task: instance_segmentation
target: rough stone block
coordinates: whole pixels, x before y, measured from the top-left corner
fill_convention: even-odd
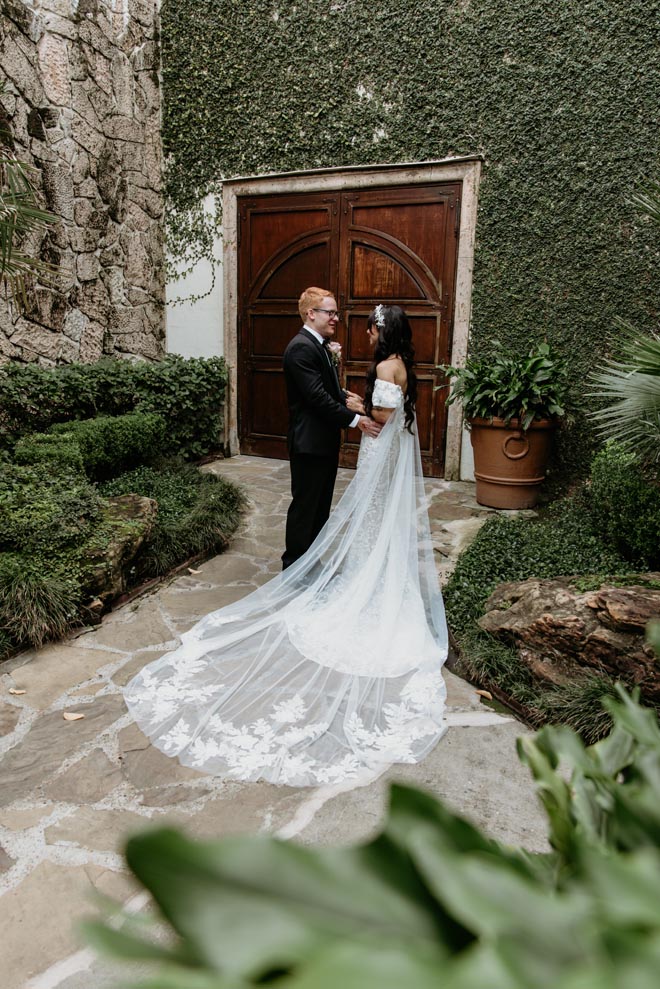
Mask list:
[[[38,55],[41,68],[41,79],[47,99],[57,105],[62,106],[71,104],[71,85],[69,76],[68,45],[67,39],[55,34],[45,34],[41,39],[38,45]]]
[[[34,797],[35,793],[44,783],[49,783],[55,771],[69,758],[126,712],[123,696],[111,695],[96,700],[91,703],[73,705],[71,709],[84,713],[85,719],[72,722],[64,721],[61,710],[45,714],[36,720],[24,738],[0,759],[0,806],[8,806],[17,800]]]
[[[105,330],[103,324],[93,321],[89,321],[83,329],[80,340],[79,357],[80,361],[84,363],[93,363],[103,355]]]
[[[12,672],[12,677],[16,687],[26,691],[24,698],[26,704],[37,710],[45,710],[71,688],[95,675],[99,668],[120,659],[120,655],[106,650],[101,651],[90,648],[81,648],[71,643],[66,642],[46,645],[33,653],[28,653],[30,660]]]
[[[87,756],[77,762],[67,770],[54,778],[44,791],[47,798],[57,802],[71,803],[76,805],[94,803],[104,798],[122,782],[122,775],[118,767],[113,765],[101,749],[97,747]],[[57,836],[52,839],[47,836],[47,840],[57,840]],[[84,843],[88,847],[96,847]]]
[[[99,272],[99,258],[97,254],[93,253],[84,253],[78,255],[76,267],[78,279],[82,282],[95,280],[98,276]]]
[[[98,810],[82,807],[61,822],[46,829],[45,836],[47,844],[55,844],[59,842],[73,843],[90,850],[121,853],[128,837],[132,834],[146,829],[150,823],[149,818],[124,810]]]

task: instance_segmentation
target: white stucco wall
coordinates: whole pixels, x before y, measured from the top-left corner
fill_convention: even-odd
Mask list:
[[[185,278],[167,283],[167,314],[166,341],[167,351],[187,357],[201,357],[224,356],[225,346],[223,327],[223,301],[222,240],[219,236],[214,243],[213,253],[216,260],[215,273],[215,283],[209,294],[213,279],[213,268],[210,261],[200,261]],[[205,202],[205,209],[211,213],[215,207],[214,197],[210,196]],[[171,304],[178,300],[200,295],[204,297],[194,302],[183,301],[179,304]]]
[[[472,444],[471,446],[470,432],[464,426],[462,432],[460,468],[460,480],[474,481],[474,462]]]

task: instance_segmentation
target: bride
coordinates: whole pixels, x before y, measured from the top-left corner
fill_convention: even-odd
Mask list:
[[[433,555],[414,412],[416,390],[410,325],[401,307],[378,305],[369,316],[367,332],[375,353],[367,378],[364,412],[385,425],[376,439],[363,434],[356,473],[319,536],[304,556],[246,598],[207,615],[183,636],[179,648],[145,667],[125,688],[125,700],[136,722],[157,748],[192,768],[226,778],[302,786],[326,784],[380,772],[391,764],[417,762],[427,754],[444,732],[443,713],[446,693],[441,668],[447,653],[447,632]]]

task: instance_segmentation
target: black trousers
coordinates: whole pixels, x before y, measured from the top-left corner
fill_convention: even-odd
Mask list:
[[[302,454],[292,454],[290,460],[292,501],[288,510],[286,528],[286,548],[282,557],[283,569],[287,568],[306,552],[311,545],[329,517],[338,466],[338,456],[331,457]]]

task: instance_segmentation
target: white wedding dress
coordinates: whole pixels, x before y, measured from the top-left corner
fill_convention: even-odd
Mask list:
[[[447,631],[431,543],[418,439],[404,428],[403,394],[399,386],[378,380],[374,388],[373,405],[395,409],[376,440],[363,435],[356,473],[325,526],[308,552],[288,569],[245,598],[208,615],[183,636],[180,647],[145,667],[125,688],[126,702],[137,724],[159,749],[190,767],[226,778],[302,786],[334,783],[380,771],[391,764],[421,761],[445,731],[443,715],[446,692],[441,667],[447,655]]]

